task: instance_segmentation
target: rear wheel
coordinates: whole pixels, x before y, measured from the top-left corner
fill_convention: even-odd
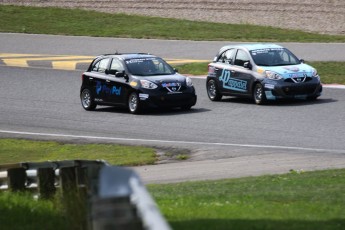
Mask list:
[[[216,84],[216,81],[213,79],[209,79],[207,82],[206,86],[207,90],[207,92],[208,96],[211,101],[220,101],[222,97],[222,96],[219,92],[218,88]]]
[[[90,111],[95,109],[97,105],[94,101],[93,95],[89,89],[85,88],[86,89],[83,89],[80,96],[81,100],[82,107],[86,110]]]
[[[140,105],[140,100],[137,93],[135,92],[133,92],[129,95],[128,100],[128,108],[130,112],[130,113],[134,114],[138,114],[140,111],[141,110]]]
[[[265,104],[267,100],[265,94],[263,86],[259,83],[256,83],[256,84],[253,91],[253,98],[256,104],[260,105]]]

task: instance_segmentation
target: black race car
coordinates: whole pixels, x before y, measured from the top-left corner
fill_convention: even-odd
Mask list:
[[[90,65],[87,71],[82,74],[82,83],[80,93],[81,104],[85,110],[94,110],[97,105],[106,105],[115,106],[119,105],[128,107],[131,113],[139,113],[143,108],[150,107],[156,108],[165,107],[179,107],[183,109],[189,109],[196,104],[197,98],[191,78],[181,75],[161,58],[153,55],[140,53],[120,54],[107,54],[96,57]]]
[[[288,99],[315,99],[321,95],[322,91],[322,87],[319,75],[317,73],[316,69],[304,63],[304,61],[297,58],[294,54],[284,47],[274,44],[245,44],[241,45],[231,45],[222,47],[216,56],[213,62],[209,64],[206,85],[207,92],[211,101],[219,101],[224,96],[237,96],[253,98],[256,104],[264,104],[267,100]]]

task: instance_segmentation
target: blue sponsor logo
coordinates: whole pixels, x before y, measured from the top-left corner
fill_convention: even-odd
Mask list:
[[[97,81],[96,86],[96,94],[99,95],[100,93],[104,93],[106,95],[113,95],[120,96],[121,94],[121,87],[118,87],[118,88],[115,86],[111,87],[107,87],[107,85],[103,84],[99,81]]]
[[[231,78],[231,71],[229,70],[223,69],[221,76],[219,77],[219,81],[222,81],[223,83],[223,88],[224,88],[236,91],[246,92],[247,90],[247,81]]]

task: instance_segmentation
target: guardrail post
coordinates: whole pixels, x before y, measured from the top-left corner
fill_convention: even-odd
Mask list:
[[[8,183],[8,187],[10,190],[11,191],[22,191],[25,189],[26,175],[26,170],[23,168],[12,168],[7,170]]]
[[[47,199],[52,198],[56,191],[55,184],[55,173],[53,168],[39,168],[37,169],[38,183],[38,191],[40,195],[40,198]]]
[[[62,194],[63,196],[72,192],[77,192],[76,173],[75,167],[64,167],[60,169],[60,183]]]
[[[75,217],[70,221],[69,225],[71,229],[80,229],[82,230],[87,229],[87,222],[86,218],[87,214],[87,209],[85,199],[85,192],[79,192],[78,185],[78,173],[81,168],[74,166],[71,167],[64,167],[60,168],[60,183],[61,189],[66,215]]]

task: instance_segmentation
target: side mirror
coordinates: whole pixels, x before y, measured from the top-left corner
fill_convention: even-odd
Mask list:
[[[244,62],[243,67],[251,70],[252,68],[252,66],[250,62]]]
[[[123,72],[117,72],[115,73],[115,77],[120,78],[124,78],[127,82],[129,79],[129,78],[127,74],[126,75],[125,71],[121,71]]]
[[[115,77],[120,78],[125,76],[125,71],[121,71],[123,72],[117,72],[115,73]]]
[[[300,63],[305,63],[305,60],[304,59],[300,59]]]
[[[178,72],[178,69],[176,68],[173,69],[175,70],[173,71]]]

